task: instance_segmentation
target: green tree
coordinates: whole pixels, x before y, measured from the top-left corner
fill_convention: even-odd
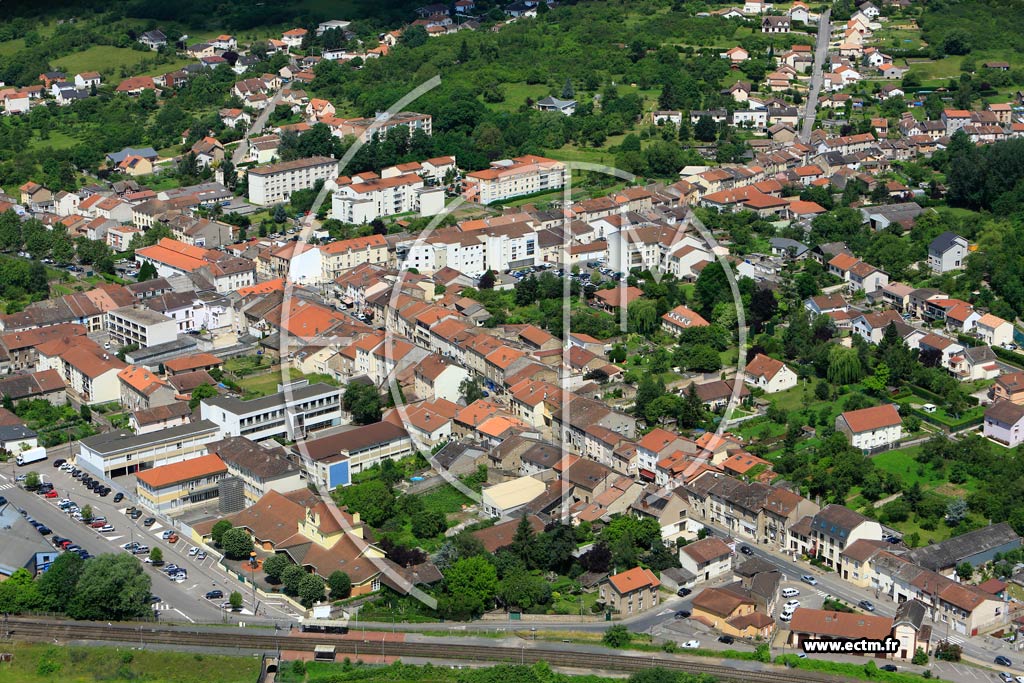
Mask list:
[[[863,376],[863,371],[859,355],[856,349],[835,345],[829,350],[827,378],[833,385],[846,385],[858,382]]]
[[[627,321],[631,332],[635,332],[644,335],[649,335],[657,329],[659,322],[656,303],[649,299],[638,299],[628,304],[627,312]]]
[[[618,648],[626,647],[630,643],[632,638],[632,634],[626,626],[621,624],[617,624],[608,628],[604,633],[602,637],[602,642],[609,647]]]
[[[351,594],[352,585],[351,580],[348,574],[339,570],[335,570],[328,578],[328,584],[330,591],[330,597],[333,599],[343,599],[348,598]]]
[[[458,560],[444,572],[446,592],[450,600],[439,604],[443,611],[449,611],[449,616],[462,617],[469,615],[479,615],[492,603],[497,592],[498,582],[495,566],[482,556],[476,556]]]
[[[9,578],[0,583],[0,611],[16,613],[37,608],[41,601],[37,586],[28,570],[21,568],[13,573]]]
[[[419,539],[429,539],[435,537],[447,528],[447,523],[445,515],[441,512],[436,510],[427,510],[412,518],[412,522],[411,529],[414,536]]]
[[[231,529],[233,525],[228,520],[222,519],[215,523],[211,530],[211,538],[216,546],[221,547],[223,536],[225,532]]]
[[[956,566],[956,573],[959,579],[965,582],[970,581],[973,577],[975,570],[973,566],[968,562],[962,562]]]
[[[292,564],[284,554],[275,554],[263,560],[262,569],[269,583],[277,584],[281,582],[283,573]]]
[[[81,508],[81,513],[83,520],[88,521],[93,518],[93,510],[89,504],[87,504]]]
[[[487,270],[479,279],[478,284],[478,288],[482,290],[492,290],[496,281],[495,273],[491,270]]]
[[[217,389],[213,386],[207,383],[203,383],[195,387],[192,391],[189,402],[189,408],[194,411],[200,404],[203,399],[215,397],[218,395]]]
[[[41,484],[41,480],[38,472],[30,471],[25,475],[24,486],[27,490],[35,490],[39,488]]]
[[[40,600],[41,607],[48,611],[63,611],[74,596],[77,584],[85,565],[85,561],[77,553],[62,553],[53,561],[48,569],[39,578],[36,583]]]
[[[343,397],[344,408],[351,413],[355,423],[361,425],[371,424],[381,421],[381,403],[380,394],[374,385],[358,382],[350,382],[346,387]]]
[[[916,649],[912,659],[912,663],[920,666],[927,665],[929,658],[926,652],[921,646]]]
[[[301,603],[307,607],[309,607],[323,598],[325,585],[323,579],[316,574],[306,573],[299,582],[297,589],[297,594]]]
[[[379,527],[393,516],[395,507],[395,497],[390,487],[383,481],[377,479],[349,486],[338,491],[339,500],[351,510],[359,513],[365,523],[373,527]]]
[[[149,614],[149,600],[151,585],[150,577],[143,569],[142,565],[134,556],[126,554],[105,554],[90,559],[86,563],[75,589],[75,594],[68,604],[66,611],[71,618],[82,620],[126,620]]]
[[[306,571],[298,565],[291,564],[281,573],[281,578],[286,591],[292,595],[297,595],[302,578],[307,575]]]
[[[229,603],[232,609],[237,611],[242,608],[243,602],[243,597],[239,591],[232,591],[229,596]]]
[[[163,552],[160,547],[155,547],[150,550],[149,557],[151,563],[158,566],[163,563]]]
[[[136,281],[141,282],[151,280],[157,278],[157,272],[152,263],[145,261],[139,268],[139,270],[136,276]]]
[[[498,597],[507,606],[516,606],[527,609],[550,602],[552,590],[550,584],[542,577],[533,575],[524,568],[520,567],[510,572],[501,582],[498,591]]]
[[[484,398],[484,391],[478,378],[473,375],[469,375],[460,383],[459,388],[460,394],[467,406],[478,400]]]
[[[252,538],[248,532],[244,529],[239,527],[235,527],[226,531],[222,536],[222,540],[221,545],[227,558],[235,560],[240,560],[249,558],[254,546]]]

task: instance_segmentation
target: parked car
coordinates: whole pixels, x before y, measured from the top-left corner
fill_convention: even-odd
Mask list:
[[[138,520],[142,515],[143,514],[141,510],[135,509],[130,513],[130,517],[134,520]]]
[[[155,518],[151,517],[149,518],[148,518],[143,521],[143,525],[147,527],[151,526],[156,522]]]
[[[677,591],[677,596],[682,597],[688,596],[692,593],[691,589],[684,587],[680,587]]]
[[[37,528],[38,532],[42,535],[47,535],[51,534],[51,529],[44,525],[40,524]]]
[[[97,530],[101,533],[109,533],[114,531],[115,529],[112,525],[108,524],[104,525]]]
[[[872,612],[876,609],[873,604],[868,600],[863,600],[858,603],[858,607],[867,611]]]
[[[800,591],[798,589],[790,587],[782,589],[781,594],[783,597],[790,598],[800,595]]]
[[[891,664],[887,664],[880,667],[879,668],[884,671],[893,672],[899,671],[898,670],[897,666]]]
[[[723,636],[719,636],[718,641],[724,644],[733,644],[735,641],[734,637],[726,634],[721,635]]]
[[[1008,657],[1001,655],[995,657],[994,662],[995,664],[1006,667],[1012,667],[1013,665],[1012,661]]]
[[[95,520],[88,525],[92,528],[99,529],[107,525],[106,520]]]
[[[177,542],[179,538],[177,534],[172,533],[169,537],[166,538],[166,540],[169,544],[173,544]]]
[[[689,618],[691,615],[691,611],[687,610],[677,610],[674,616],[678,619]]]
[[[817,579],[811,575],[802,575],[800,580],[809,585],[817,585]]]
[[[216,589],[209,591],[205,594],[205,598],[209,600],[218,599],[222,599],[224,596],[223,590]]]
[[[681,644],[682,647],[686,649],[698,649],[700,646],[700,641],[695,639],[689,640]]]
[[[114,495],[113,502],[117,503],[121,502],[124,498],[124,494],[121,492],[119,492]]]
[[[196,560],[198,561],[202,561],[206,559],[208,554],[204,551],[200,551],[196,556]]]
[[[785,603],[783,611],[787,611],[791,612],[795,610],[796,608],[800,607],[800,600],[790,600]]]
[[[47,491],[43,494],[45,499],[46,498],[51,499],[56,498],[59,496],[58,492],[55,490],[50,490],[48,491]]]
[[[53,461],[52,466],[55,468],[59,468],[63,466],[67,462],[66,459],[57,459]]]
[[[743,554],[748,556],[753,555],[753,549],[746,545],[744,545],[740,547],[740,552]]]
[[[1004,672],[999,672],[998,677],[1005,683],[1015,683],[1015,678],[1011,674]]]
[[[199,552],[199,548],[195,546],[194,546],[189,549],[188,554],[189,556],[193,557]]]
[[[174,535],[174,531],[170,529],[169,529],[162,532],[161,537],[163,540],[167,540],[170,536]]]

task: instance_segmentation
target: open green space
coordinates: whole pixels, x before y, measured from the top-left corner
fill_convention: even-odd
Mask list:
[[[243,391],[243,398],[248,399],[257,398],[277,393],[277,387],[283,380],[283,375],[279,372],[270,372],[260,375],[251,375],[238,380],[239,385]],[[303,373],[295,368],[288,368],[288,375],[292,380],[305,378]]]
[[[257,678],[260,667],[260,659],[251,657],[234,657],[204,654],[183,653],[161,650],[137,650],[133,648],[93,647],[69,647],[39,644],[5,643],[3,650],[13,655],[12,662],[0,664],[0,679],[7,683],[51,683],[56,680],[65,683],[125,683],[132,682],[155,683],[253,683]]]
[[[152,52],[145,52],[129,48],[124,48],[107,45],[97,45],[59,58],[54,62],[70,75],[87,71],[98,71],[105,75],[116,75],[119,68],[130,68],[148,57],[152,56]]]

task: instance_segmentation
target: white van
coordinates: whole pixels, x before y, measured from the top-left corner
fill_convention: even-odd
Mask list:
[[[799,595],[801,593],[798,589],[790,587],[782,588],[781,595],[786,598],[791,598]]]

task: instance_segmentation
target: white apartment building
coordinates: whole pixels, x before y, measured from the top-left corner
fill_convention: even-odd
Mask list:
[[[396,252],[399,262],[424,274],[429,274],[448,266],[470,276],[482,275],[486,270],[504,270],[528,267],[540,264],[542,259],[536,230],[524,222],[466,232],[455,230],[439,231],[422,241],[412,239],[396,244]]]
[[[124,430],[103,433],[80,440],[76,464],[92,472],[106,477],[119,476],[196,458],[207,454],[207,444],[220,438],[218,426],[205,420],[140,435]]]
[[[141,306],[127,306],[106,312],[106,327],[112,343],[118,346],[137,344],[141,349],[177,340],[178,323],[173,319],[160,313]]]
[[[569,173],[564,164],[555,160],[533,155],[519,157],[492,162],[491,168],[466,174],[463,186],[463,195],[469,201],[485,204],[506,200],[514,197],[563,188]]]
[[[216,397],[204,400],[200,404],[201,418],[212,422],[218,426],[223,436],[243,436],[255,442],[278,437],[294,441],[303,438],[310,432],[339,424],[341,419],[341,394],[339,389],[322,383],[310,384],[306,379],[285,385],[279,385],[277,394],[247,401],[228,397]]]
[[[332,196],[332,217],[345,223],[360,224],[368,223],[379,217],[416,212],[421,216],[438,215],[444,208],[444,190],[440,187],[426,187],[423,179],[415,172],[391,177],[365,179],[355,176],[340,184]]]
[[[331,158],[322,156],[302,159],[256,167],[248,171],[248,196],[252,203],[265,206],[287,202],[293,192],[311,188],[320,180],[327,181],[337,176],[337,161]]]

